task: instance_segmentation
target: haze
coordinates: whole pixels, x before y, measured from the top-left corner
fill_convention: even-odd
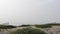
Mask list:
[[[27,24],[41,24],[54,22],[58,22],[59,24],[60,20],[60,0],[0,0],[0,23],[3,23],[8,22],[13,25]]]

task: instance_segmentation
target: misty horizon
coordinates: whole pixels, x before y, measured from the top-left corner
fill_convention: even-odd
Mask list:
[[[59,3],[60,0],[0,0],[0,23],[4,23],[9,22],[9,24],[15,25],[26,24],[41,24],[50,23],[57,22],[55,23],[60,23],[60,1]]]

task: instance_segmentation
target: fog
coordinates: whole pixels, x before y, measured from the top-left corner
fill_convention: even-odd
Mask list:
[[[60,20],[60,0],[0,0],[0,23],[5,23],[10,22],[8,23],[14,25],[27,24],[41,24],[54,22],[58,22],[59,24]]]

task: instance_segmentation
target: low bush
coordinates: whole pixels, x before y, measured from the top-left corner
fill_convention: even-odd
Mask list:
[[[6,29],[17,28],[15,26],[9,25],[0,25],[0,29]]]
[[[48,24],[45,25],[57,26],[60,26],[60,23],[52,23]]]
[[[18,30],[14,32],[10,33],[13,34],[46,34],[46,33],[38,29],[27,28],[23,28],[25,29]]]
[[[32,25],[22,25],[19,27],[27,27]]]
[[[53,26],[49,25],[35,25],[35,27],[40,28],[51,28]]]

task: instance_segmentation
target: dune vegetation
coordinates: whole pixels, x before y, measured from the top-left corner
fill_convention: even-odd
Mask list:
[[[48,23],[48,24],[36,25],[35,26],[35,27],[40,28],[52,28],[52,26],[60,26],[60,23]]]
[[[0,29],[7,29],[16,28],[16,26],[10,25],[0,25]]]
[[[12,34],[46,34],[46,33],[38,29],[28,28],[22,28],[24,29],[20,29],[16,31],[11,33]]]

